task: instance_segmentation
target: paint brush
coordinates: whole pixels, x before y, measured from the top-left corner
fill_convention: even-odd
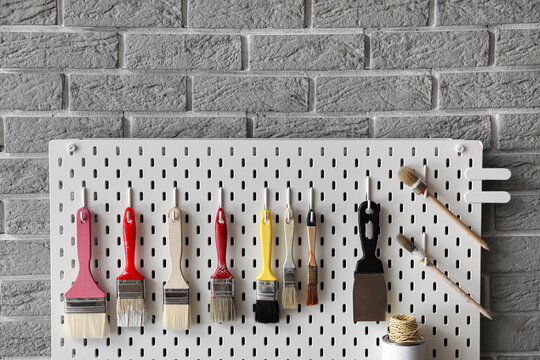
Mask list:
[[[123,229],[125,256],[126,265],[123,272],[116,280],[117,306],[117,326],[122,327],[140,327],[145,325],[146,321],[145,288],[145,279],[136,268],[135,261],[136,239],[136,223],[134,210],[131,207],[131,188],[129,188],[128,198],[130,206],[127,207],[124,214]]]
[[[223,191],[220,186],[219,193],[219,208],[216,216],[215,231],[215,238],[217,253],[217,261],[218,259],[217,269],[211,277],[210,284],[211,293],[210,306],[210,317],[211,321],[220,323],[234,321],[236,320],[236,309],[234,301],[234,277],[228,269],[226,262],[227,238],[227,226],[226,219],[222,205]]]
[[[261,239],[262,270],[257,279],[256,289],[255,321],[261,323],[275,323],[279,322],[279,305],[277,300],[278,282],[271,269],[272,247],[272,228],[271,215],[267,208],[267,197],[268,189],[265,187],[264,200],[264,209],[261,215],[260,235]]]
[[[311,186],[310,192],[309,210],[307,216],[307,234],[309,246],[308,278],[308,283],[306,291],[306,305],[310,306],[318,304],[317,284],[318,282],[318,269],[315,254],[316,232],[316,217],[313,208],[313,189]]]
[[[474,232],[446,207],[427,190],[427,184],[417,175],[413,169],[407,166],[402,166],[398,172],[398,176],[401,181],[412,189],[415,194],[419,195],[423,195],[435,205],[464,231],[483,247],[484,249],[489,250],[488,244],[478,235]]]
[[[168,245],[171,263],[171,269],[168,280],[163,286],[163,328],[172,330],[187,329],[190,327],[191,314],[190,303],[190,291],[189,286],[183,275],[181,268],[181,262],[183,250],[182,241],[182,214],[180,210],[177,206],[177,189],[175,188],[174,196],[175,200],[175,206],[168,211],[168,217],[167,221],[168,227]]]
[[[282,307],[285,309],[296,309],[298,305],[296,285],[297,281],[296,266],[293,257],[293,243],[295,222],[293,210],[290,205],[290,197],[291,191],[289,187],[287,190],[287,206],[284,217],[284,232],[286,244],[286,259],[283,266],[283,278],[282,301]]]
[[[416,247],[412,241],[406,237],[400,234],[397,234],[396,238],[400,245],[412,254],[414,260],[424,263],[426,267],[427,267],[442,279],[459,294],[469,303],[471,303],[478,311],[491,320],[492,318],[491,314],[468,294],[455,283],[446,275],[438,268],[432,263],[428,260],[424,252]]]
[[[66,336],[70,338],[104,338],[107,334],[106,293],[98,286],[92,275],[90,270],[91,250],[91,219],[89,210],[84,206],[78,210],[76,219],[77,225],[77,246],[79,269],[78,275],[72,286],[64,295],[65,317],[64,317]]]

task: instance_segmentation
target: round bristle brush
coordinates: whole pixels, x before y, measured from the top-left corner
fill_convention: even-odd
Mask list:
[[[480,244],[484,249],[489,250],[488,244],[478,235],[474,232],[446,207],[427,190],[427,184],[417,175],[413,169],[407,166],[404,166],[399,169],[398,176],[403,183],[411,188],[416,195],[426,195],[426,197],[453,221],[464,231]]]

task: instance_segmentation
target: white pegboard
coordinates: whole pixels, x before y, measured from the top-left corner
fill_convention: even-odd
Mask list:
[[[378,254],[383,262],[388,289],[388,308],[392,314],[411,313],[424,324],[421,332],[426,336],[428,359],[479,359],[480,320],[478,312],[402,250],[393,237],[400,231],[420,242],[422,228],[428,232],[428,255],[477,300],[480,294],[480,247],[443,216],[438,216],[435,208],[401,184],[396,176],[403,163],[420,171],[427,164],[430,189],[479,234],[481,223],[481,204],[466,204],[463,194],[471,190],[481,191],[481,180],[466,180],[464,170],[482,167],[482,147],[479,142],[447,140],[207,140],[55,140],[50,143],[51,233],[52,358],[57,359],[174,358],[197,359],[215,358],[248,359],[256,358],[307,359],[323,358],[380,359],[381,338],[386,332],[387,323],[352,323],[352,287],[356,262],[361,256],[356,207],[365,197],[365,177],[368,172],[372,180],[371,199],[381,205],[379,248]],[[100,286],[109,294],[110,336],[106,339],[75,340],[64,338],[62,294],[68,290],[78,271],[75,241],[76,226],[74,217],[81,204],[81,188],[84,184],[88,190],[88,207],[93,214],[93,273]],[[298,268],[300,306],[298,310],[282,310],[279,324],[258,324],[254,322],[255,279],[260,270],[259,216],[263,207],[263,187],[270,187],[269,208],[273,215],[273,271],[280,281],[285,253],[283,226],[287,184],[293,189],[292,205],[297,221],[294,252]],[[145,328],[116,328],[115,279],[123,269],[122,214],[127,205],[127,185],[133,186],[138,237],[137,261],[146,277],[149,322]],[[179,187],[179,208],[183,211],[184,273],[191,286],[192,327],[187,331],[162,331],[162,285],[168,274],[169,257],[165,239],[167,231],[165,216],[172,203],[172,188]],[[234,277],[238,322],[215,325],[209,321],[209,279],[215,268],[214,222],[220,184],[224,189],[224,207],[227,214],[229,237],[228,259]],[[318,222],[316,252],[319,268],[319,306],[304,307],[308,254],[305,219],[308,208],[308,189],[311,184],[315,189],[314,205]],[[456,153],[458,143],[466,146],[463,153]],[[75,152],[68,151],[68,144],[76,144]]]

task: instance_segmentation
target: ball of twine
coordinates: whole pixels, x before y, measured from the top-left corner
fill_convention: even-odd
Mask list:
[[[388,338],[392,341],[398,343],[414,343],[422,341],[422,337],[419,333],[419,323],[416,322],[416,318],[414,316],[402,314],[391,316],[391,319],[388,330]]]

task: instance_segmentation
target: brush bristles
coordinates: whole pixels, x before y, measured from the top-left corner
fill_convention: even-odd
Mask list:
[[[309,283],[307,288],[306,295],[306,306],[310,306],[318,304],[318,303],[317,283]]]
[[[163,328],[169,330],[179,330],[186,329],[190,328],[191,322],[191,310],[189,304],[184,304],[180,305],[176,304],[163,304]]]
[[[236,310],[234,300],[232,297],[213,297],[210,301],[210,318],[212,322],[220,323],[234,321],[236,320]]]
[[[418,181],[419,177],[414,171],[413,169],[407,166],[402,166],[404,167],[401,167],[398,173],[398,176],[401,181],[408,186],[411,187]]]
[[[144,299],[117,299],[117,326],[122,327],[140,327],[145,325],[146,321],[146,308]]]
[[[400,234],[399,233],[396,237],[396,239],[401,246],[411,253],[416,249],[416,247],[409,239],[404,236]]]
[[[279,317],[280,315],[279,310],[279,306],[278,301],[274,300],[257,300],[255,306],[255,321],[259,323],[275,323],[279,322]]]
[[[105,338],[107,335],[107,317],[106,313],[66,313],[64,318],[66,337],[79,339],[84,338]]]
[[[297,291],[295,287],[293,286],[287,286],[283,288],[282,293],[282,300],[281,304],[284,309],[296,309],[298,305]]]

